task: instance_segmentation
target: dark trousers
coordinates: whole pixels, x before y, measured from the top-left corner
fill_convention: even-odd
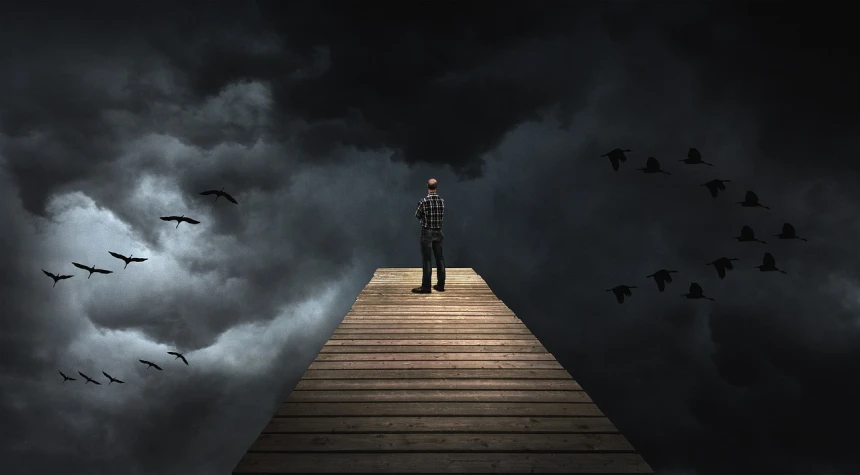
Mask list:
[[[443,254],[443,247],[444,235],[441,230],[430,229],[422,228],[420,241],[423,265],[422,289],[431,289],[431,278],[432,274],[431,259],[431,251],[435,256],[437,271],[437,283],[439,287],[444,288],[445,282],[445,264]]]

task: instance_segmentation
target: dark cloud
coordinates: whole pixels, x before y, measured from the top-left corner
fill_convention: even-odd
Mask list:
[[[30,473],[224,473],[230,470],[318,351],[376,267],[419,265],[413,209],[428,176],[437,177],[448,206],[446,256],[451,266],[474,267],[547,346],[656,468],[701,473],[851,473],[857,465],[854,403],[858,341],[857,176],[857,53],[846,14],[778,3],[510,2],[405,5],[401,3],[261,2],[214,6],[209,3],[123,5],[4,6],[0,16],[0,155],[2,186],[0,374],[3,466]],[[110,267],[116,274],[63,281],[54,290],[39,268],[65,272],[73,259]],[[123,387],[60,384],[56,370],[126,377]],[[663,266],[682,271],[663,294],[645,276]],[[619,146],[634,150],[620,172],[612,172],[602,153]],[[706,263],[722,255],[742,259],[724,281]],[[621,307],[603,290],[623,282],[641,287]],[[754,269],[767,249],[790,274],[763,274]],[[782,242],[772,237],[787,220],[810,242]],[[752,188],[772,210],[745,209],[734,203]],[[673,176],[650,176],[634,170],[654,155]],[[716,302],[689,301],[679,296],[696,280]],[[715,177],[734,180],[715,201],[700,184]],[[681,165],[688,147],[698,147],[714,167]],[[769,244],[740,244],[732,239],[746,223]],[[174,227],[157,219],[170,213],[197,217],[202,225]],[[124,271],[107,250],[151,258]],[[199,196],[201,190],[225,187],[241,204]],[[183,350],[193,366],[177,370],[166,351]],[[163,374],[143,369],[138,356],[164,363]]]

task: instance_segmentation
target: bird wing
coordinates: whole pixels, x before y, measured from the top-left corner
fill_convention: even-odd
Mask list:
[[[702,289],[700,285],[694,282],[690,284],[689,292],[692,294],[702,293]]]
[[[208,191],[200,192],[201,195],[208,195],[217,194],[218,192],[218,190],[206,190]]]
[[[656,278],[655,280],[656,280],[658,288],[659,291],[662,292],[665,290],[665,282],[664,280],[660,278]]]
[[[725,277],[726,273],[725,274],[725,269],[723,266],[719,265],[715,265],[716,271],[717,269],[718,274],[721,279]]]
[[[725,263],[725,268],[729,270],[733,270],[735,268],[730,260],[726,260]]]
[[[694,160],[699,160],[701,159],[701,155],[699,151],[695,148],[690,148],[687,155],[688,158]]]
[[[67,377],[63,372],[58,370],[59,374],[65,378]]]
[[[183,220],[191,224],[199,224],[200,222],[196,220],[189,218],[185,217],[187,218],[183,218]]]
[[[148,364],[146,365],[153,364],[150,362],[145,360],[139,359],[140,362],[144,364]]]
[[[238,204],[238,202],[230,195],[226,193],[223,193],[224,198],[231,202],[235,204]]]
[[[784,223],[782,230],[784,234],[792,235],[795,234],[795,228],[789,223]]]
[[[656,158],[652,157],[648,157],[646,160],[646,168],[651,168],[658,169],[660,165]]]
[[[161,370],[163,369],[159,366],[153,363],[152,366],[159,370]]]
[[[773,255],[769,253],[765,253],[763,257],[763,265],[766,267],[775,267],[775,259]]]
[[[617,302],[620,304],[624,302],[624,295],[620,292],[614,292]]]
[[[57,277],[60,279],[66,279],[71,278],[74,276],[72,275],[61,275]]]
[[[628,296],[632,296],[632,292],[629,287],[624,287],[623,290],[624,295]]]
[[[752,191],[747,191],[745,195],[745,200],[753,202],[758,200],[758,198],[756,194]]]
[[[42,269],[42,272],[46,275],[52,278],[57,278],[57,276],[53,274]]]
[[[168,221],[177,220],[180,218],[176,216],[167,216],[165,217],[160,217],[161,220]]]
[[[183,355],[179,355],[179,357],[187,366],[188,364],[188,363],[186,359]]]
[[[105,274],[109,274],[114,272],[112,271],[107,270],[103,269],[100,269],[94,268],[93,271],[97,273]]]
[[[666,272],[664,278],[665,281],[669,283],[670,283],[673,281],[670,273],[668,272]]]
[[[753,238],[754,236],[754,232],[752,228],[750,226],[744,225],[742,228],[741,232],[741,236],[747,238]]]
[[[102,370],[103,375],[107,377],[109,379],[113,380],[113,379],[110,375],[103,371]]]
[[[143,262],[149,259],[145,258],[131,258],[130,260],[133,262]]]
[[[90,268],[84,265],[78,263],[72,262],[73,265],[78,268],[86,270],[90,270]]]
[[[172,355],[176,356],[179,356],[179,353],[171,351],[170,351],[166,353]]]
[[[116,258],[123,260],[129,259],[125,256],[111,251],[109,251],[109,254]]]

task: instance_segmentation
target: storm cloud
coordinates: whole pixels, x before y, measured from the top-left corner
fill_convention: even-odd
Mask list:
[[[777,3],[513,2],[279,2],[103,4],[0,6],[0,267],[0,422],[0,464],[19,474],[227,474],[310,363],[377,267],[420,267],[414,208],[430,175],[438,179],[446,205],[447,265],[474,268],[584,387],[652,466],[666,473],[852,473],[859,464],[857,380],[860,375],[858,166],[860,121],[858,51],[847,13]],[[58,371],[108,372],[127,384],[102,386],[62,383]],[[663,267],[680,270],[663,294],[645,276]],[[767,249],[789,274],[761,274],[754,267]],[[705,264],[721,256],[741,258],[723,281]],[[600,156],[616,146],[633,150],[618,173]],[[621,283],[640,286],[623,306],[602,290]],[[716,302],[683,300],[689,281],[698,281]],[[697,147],[715,167],[682,165],[688,147]],[[713,178],[733,180],[717,200],[699,185]],[[782,222],[791,222],[808,242],[776,240]],[[741,208],[737,202],[751,189],[773,210]],[[648,156],[657,157],[671,176],[638,173]],[[110,268],[115,274],[86,277],[70,261]],[[198,226],[164,224],[158,216],[185,214],[201,221]],[[769,244],[732,241],[745,223]],[[124,269],[108,250],[150,259]],[[40,269],[76,275],[53,288]],[[240,205],[197,194],[224,187]],[[171,361],[171,350],[183,351],[191,366]],[[156,361],[165,371],[147,371],[138,358]]]

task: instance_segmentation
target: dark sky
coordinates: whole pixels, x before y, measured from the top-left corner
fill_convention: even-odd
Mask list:
[[[414,208],[429,177],[436,177],[447,205],[445,254],[450,267],[473,267],[574,376],[654,467],[667,474],[746,473],[850,474],[860,466],[860,280],[860,164],[859,53],[852,13],[835,4],[643,2],[297,2],[46,3],[0,7],[0,281],[0,465],[11,474],[228,474],[317,353],[377,267],[420,267]],[[99,387],[61,382],[58,368],[67,374],[108,372],[128,383]],[[645,276],[662,267],[682,271],[662,295]],[[742,259],[724,281],[704,264],[722,256]],[[616,146],[634,150],[617,174],[600,155]],[[603,290],[622,283],[641,287],[621,306]],[[223,187],[240,201],[239,207],[197,195],[200,190]],[[694,279],[717,301],[689,301],[679,296]],[[156,218],[171,213],[197,217],[203,224],[176,228]],[[753,270],[767,249],[789,275]],[[723,195],[713,200],[700,184],[713,178],[732,179]],[[689,147],[697,147],[715,167],[680,165]],[[744,223],[753,227],[767,245],[732,241]],[[744,191],[753,189],[772,210],[740,208]],[[672,176],[638,173],[649,155],[659,159]],[[117,271],[90,278],[70,265],[72,260]],[[786,220],[809,242],[773,239]],[[124,270],[108,251],[150,258]],[[53,288],[40,269],[77,275]],[[165,351],[183,350],[192,366],[178,366]],[[137,358],[161,362],[164,372],[146,371]]]

